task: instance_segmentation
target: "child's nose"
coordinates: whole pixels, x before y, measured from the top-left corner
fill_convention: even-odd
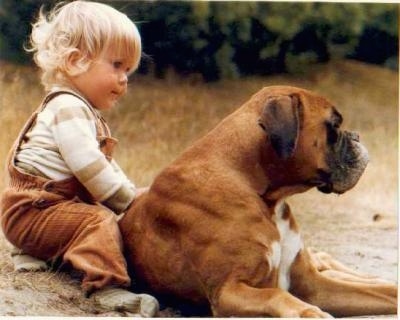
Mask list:
[[[128,81],[128,75],[126,73],[122,73],[119,78],[119,82],[123,84],[127,83]]]

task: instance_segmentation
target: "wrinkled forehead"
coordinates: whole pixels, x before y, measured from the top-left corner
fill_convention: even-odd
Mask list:
[[[341,114],[337,108],[332,102],[325,98],[321,96],[311,92],[307,91],[301,91],[297,94],[299,94],[302,106],[304,108],[304,112],[312,114],[317,114],[325,120],[325,121],[330,123],[335,126],[339,126],[343,123],[343,118]]]

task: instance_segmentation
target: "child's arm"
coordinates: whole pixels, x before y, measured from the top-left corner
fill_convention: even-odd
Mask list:
[[[113,168],[115,172],[120,178],[122,182],[122,187],[112,196],[102,203],[106,206],[115,210],[122,212],[127,208],[125,199],[123,195],[125,186],[126,187],[130,187],[135,193],[135,199],[138,195],[139,191],[135,186],[128,178],[122,170],[114,159],[112,159],[110,163]],[[122,192],[122,197],[119,196],[119,192]],[[129,202],[128,206],[128,208],[130,204]]]
[[[96,135],[95,118],[87,106],[83,104],[73,106],[59,108],[54,116],[54,120],[51,127],[54,138],[59,148],[59,152],[72,173],[86,188],[96,200],[109,206],[116,213],[123,212],[131,203],[135,197],[136,191],[134,185],[111,164],[100,150]]]

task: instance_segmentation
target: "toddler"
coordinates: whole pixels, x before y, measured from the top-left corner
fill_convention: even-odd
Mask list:
[[[143,190],[135,188],[113,159],[112,152],[116,142],[100,112],[114,107],[119,99],[126,93],[128,76],[137,68],[141,54],[141,41],[137,28],[127,16],[105,4],[82,1],[76,1],[56,6],[47,16],[41,11],[32,31],[30,51],[34,52],[35,61],[42,71],[42,82],[48,94],[27,122],[14,143],[8,158],[8,168],[9,183],[1,198],[1,223],[4,234],[16,248],[12,254],[17,269],[46,267],[43,261],[50,262],[58,260],[70,265],[83,274],[82,288],[87,296],[91,296],[99,306],[108,309],[132,312],[145,316],[154,316],[158,310],[158,302],[151,296],[144,294],[135,294],[127,290],[130,282],[123,253],[122,241],[116,217],[125,211]]]

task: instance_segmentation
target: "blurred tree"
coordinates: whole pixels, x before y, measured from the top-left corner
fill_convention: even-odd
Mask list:
[[[262,75],[279,72],[298,72],[306,69],[310,64],[327,61],[333,58],[349,57],[397,68],[398,46],[398,19],[397,4],[333,3],[310,2],[300,3],[281,2],[233,1],[110,1],[103,1],[124,12],[138,24],[143,40],[144,58],[140,71],[153,73],[161,77],[170,67],[183,74],[199,73],[207,80],[253,74]],[[28,56],[22,50],[23,43],[28,38],[30,20],[41,4],[49,5],[58,1],[10,0],[0,0],[0,58],[17,61],[26,61]]]
[[[368,6],[367,10],[367,14],[370,18],[370,22],[364,26],[363,32],[356,45],[354,52],[349,55],[353,58],[372,63],[383,64],[393,69],[398,69],[398,17],[398,10],[387,10],[383,7],[378,5],[373,6]]]
[[[30,60],[30,56],[24,51],[23,47],[29,40],[30,28],[30,24],[37,13],[41,5],[48,6],[58,2],[54,0],[41,1],[29,0],[0,0],[0,59],[8,60],[21,63],[25,63]]]
[[[137,2],[129,3],[125,8],[127,13],[136,21],[144,21],[140,26],[143,37],[144,49],[152,58],[159,75],[169,67],[173,67],[179,72],[189,73],[198,72],[207,80],[251,74],[267,74],[279,72],[295,72],[306,70],[310,64],[327,61],[332,58],[350,57],[374,63],[385,63],[388,58],[397,61],[398,38],[397,21],[397,4],[330,3],[312,2],[303,3],[255,2],[203,2],[171,2],[153,1],[149,3]],[[371,34],[371,27],[373,31],[373,41],[369,43],[368,38]]]

